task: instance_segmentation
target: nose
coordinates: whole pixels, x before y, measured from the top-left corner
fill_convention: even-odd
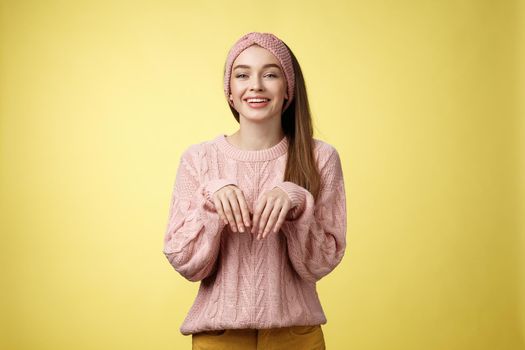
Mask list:
[[[252,83],[250,91],[251,90],[262,90],[263,86],[261,82],[261,78],[259,76],[255,75],[254,77],[254,81]]]

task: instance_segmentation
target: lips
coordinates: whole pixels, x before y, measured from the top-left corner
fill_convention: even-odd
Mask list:
[[[255,96],[251,96],[244,99],[245,101],[250,102],[254,102],[251,100],[258,100],[256,101],[265,100],[265,102],[269,101],[270,99],[264,96],[257,95]]]
[[[269,103],[270,100],[266,98],[249,98],[245,100],[250,107],[253,108],[257,109],[258,108],[262,108],[266,107]]]

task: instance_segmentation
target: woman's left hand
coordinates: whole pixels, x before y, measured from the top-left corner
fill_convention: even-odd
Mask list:
[[[274,187],[272,190],[268,191],[262,195],[256,205],[253,215],[251,231],[252,234],[257,234],[257,239],[265,238],[273,228],[274,233],[279,232],[280,229],[292,204],[290,199],[286,193],[278,187]]]

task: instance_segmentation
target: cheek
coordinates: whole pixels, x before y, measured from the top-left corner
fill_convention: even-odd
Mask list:
[[[277,95],[278,95],[284,99],[286,92],[286,88],[281,86],[277,89]]]
[[[238,84],[232,83],[234,84],[230,84],[230,89],[232,94],[235,99],[239,99],[242,96],[244,88]]]
[[[277,87],[276,86],[276,90],[279,92],[277,93],[284,96],[286,92],[286,86],[283,82],[279,83]]]
[[[236,100],[240,98],[240,94],[237,88],[236,88],[232,86],[231,89],[231,94],[232,94],[234,99]]]

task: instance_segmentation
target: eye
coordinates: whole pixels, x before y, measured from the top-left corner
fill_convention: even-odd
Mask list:
[[[237,78],[244,77],[248,75],[242,73],[241,74],[237,74],[236,77]]]
[[[279,77],[277,75],[273,73],[270,73],[265,76],[276,78],[277,77]]]

